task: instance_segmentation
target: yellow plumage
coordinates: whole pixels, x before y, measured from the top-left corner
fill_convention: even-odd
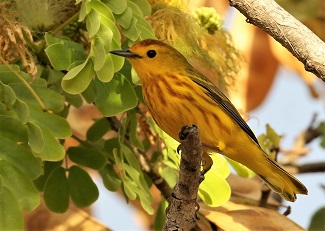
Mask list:
[[[179,140],[178,133],[182,126],[196,124],[200,129],[200,135],[204,152],[218,152],[234,160],[243,164],[252,170],[264,180],[269,187],[285,199],[289,201],[295,201],[297,194],[307,194],[307,190],[305,186],[294,177],[281,168],[278,164],[270,159],[260,147],[254,134],[233,105],[225,95],[204,76],[194,69],[182,54],[172,47],[160,41],[148,39],[140,42],[136,44],[127,51],[112,51],[111,53],[125,57],[129,60],[136,71],[142,83],[143,95],[148,108],[157,124],[168,134],[175,139]]]

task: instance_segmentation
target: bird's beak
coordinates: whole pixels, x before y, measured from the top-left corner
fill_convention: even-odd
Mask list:
[[[129,50],[114,50],[109,52],[112,54],[113,54],[127,58],[140,58],[142,57],[138,55],[134,53],[133,53]]]

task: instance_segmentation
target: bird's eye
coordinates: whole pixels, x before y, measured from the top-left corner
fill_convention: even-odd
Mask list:
[[[155,50],[150,50],[147,52],[147,56],[150,58],[154,58],[156,55],[157,54]]]

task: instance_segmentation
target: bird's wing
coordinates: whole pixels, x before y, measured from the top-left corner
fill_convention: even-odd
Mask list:
[[[196,70],[188,69],[188,72],[190,79],[204,89],[209,96],[219,105],[223,108],[226,113],[233,118],[242,129],[259,145],[258,141],[256,137],[250,128],[247,124],[242,118],[237,110],[234,106],[226,96],[207,78]]]

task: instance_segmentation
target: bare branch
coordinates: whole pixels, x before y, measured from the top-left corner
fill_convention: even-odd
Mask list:
[[[288,50],[300,61],[305,65],[305,69],[313,73],[324,81],[325,81],[325,63],[324,59],[325,55],[325,43],[310,30],[281,7],[273,0],[229,0],[230,6],[234,7],[247,17],[247,22],[251,23],[256,26],[257,26],[269,34]]]
[[[202,175],[200,171],[202,155],[202,148],[199,136],[199,130],[197,126],[193,125],[191,126],[184,126],[180,132],[179,135],[181,142],[180,148],[181,152],[181,158],[179,178],[177,183],[173,191],[172,196],[168,199],[169,205],[166,211],[166,219],[163,230],[190,230],[196,226],[198,205],[196,201],[199,185],[202,180]]]

